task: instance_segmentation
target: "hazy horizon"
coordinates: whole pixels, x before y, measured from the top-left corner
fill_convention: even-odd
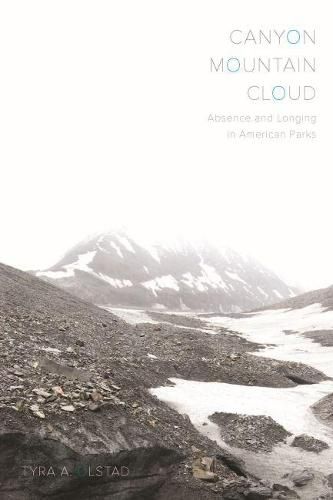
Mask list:
[[[11,259],[3,262],[26,271],[47,269],[55,264],[72,248],[82,241],[91,239],[95,236],[102,233],[115,233],[120,232],[125,233],[142,245],[162,245],[174,247],[183,244],[191,244],[214,245],[222,249],[227,247],[241,254],[249,256],[257,260],[263,265],[276,274],[288,285],[296,288],[301,292],[308,291],[317,288],[329,286],[333,283],[328,282],[318,286],[306,285],[306,281],[293,281],[289,279],[289,275],[284,273],[269,262],[269,259],[262,258],[245,248],[235,243],[231,244],[218,237],[208,233],[200,235],[196,232],[191,234],[182,231],[177,234],[173,233],[163,234],[156,232],[154,235],[142,232],[137,228],[123,225],[101,228],[96,231],[92,231],[75,240],[71,241],[66,247],[65,243],[58,253],[54,251],[47,254],[40,254],[30,255],[30,260],[28,264],[27,253],[25,252],[23,261],[15,263]],[[43,265],[38,264],[43,262]]]
[[[177,234],[214,241],[249,253],[280,276],[287,283],[309,290],[333,284],[331,217],[332,168],[329,161],[331,117],[330,108],[330,19],[308,1],[281,2],[272,19],[271,4],[262,2],[259,26],[257,8],[237,0],[227,9],[217,0],[207,3],[186,0],[162,5],[153,1],[113,3],[102,0],[97,5],[84,0],[52,3],[36,0],[29,2],[18,0],[0,5],[0,43],[6,50],[0,52],[0,63],[4,77],[0,81],[2,147],[0,153],[2,189],[0,207],[2,215],[0,261],[26,270],[50,267],[72,246],[89,234],[103,231],[114,225],[128,225],[146,237],[161,235],[167,240]],[[254,103],[245,99],[241,90],[250,77],[245,75],[210,75],[209,58],[233,55],[228,35],[232,29],[286,29],[293,26],[316,31],[317,47],[294,47],[295,55],[309,55],[320,46],[320,56],[317,74],[305,76],[320,89],[317,103]],[[251,113],[266,114],[274,112],[284,115],[317,115],[319,138],[314,141],[269,142],[259,141],[235,142],[224,137],[222,128],[208,123],[209,113],[232,115]],[[285,55],[284,47],[263,47],[257,55]],[[236,47],[239,55],[254,55],[249,47]],[[305,75],[291,75],[296,83]]]

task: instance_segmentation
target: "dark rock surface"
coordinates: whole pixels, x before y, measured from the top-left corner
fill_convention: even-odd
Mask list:
[[[161,322],[165,322],[181,326],[193,328],[202,328],[200,329],[210,328],[210,324],[201,319],[192,317],[193,316],[187,316],[182,314],[162,313],[164,312],[149,311],[148,313],[151,318],[156,321]],[[223,328],[220,329],[223,331]]]
[[[329,486],[333,489],[333,473],[331,474],[329,474],[326,478]]]
[[[263,486],[257,486],[255,487],[250,489],[247,497],[248,499],[249,500],[257,500],[268,499],[272,498],[272,491],[270,488]]]
[[[333,393],[324,397],[314,404],[312,406],[312,410],[315,415],[319,418],[326,422],[328,424],[333,425]]]
[[[82,301],[51,285],[28,274],[0,264],[0,445],[0,498],[11,500],[38,500],[42,498],[56,498],[60,500],[110,498],[118,500],[133,499],[181,500],[224,498],[224,494],[243,500],[259,483],[248,475],[242,463],[213,442],[198,433],[187,418],[179,414],[150,394],[148,389],[168,383],[169,377],[181,377],[194,380],[213,381],[281,387],[296,386],[295,377],[314,383],[325,379],[323,374],[304,365],[261,358],[246,352],[254,352],[258,347],[234,333],[223,330],[214,335],[200,331],[197,326],[176,327],[169,323],[129,325],[109,312]],[[194,447],[205,457],[214,457],[217,482],[208,482],[193,476]],[[106,472],[122,466],[131,473],[115,478]],[[42,477],[33,477],[30,467],[36,471],[35,466],[42,466]],[[71,472],[72,476],[58,477],[62,466]],[[102,476],[89,475],[89,466],[92,473],[98,471]],[[52,466],[55,474],[45,475]]]
[[[329,447],[328,444],[322,441],[311,436],[305,435],[307,434],[301,434],[303,435],[296,436],[291,444],[292,446],[301,448],[304,450],[312,452],[319,453]]]
[[[276,444],[285,441],[290,434],[280,425],[275,422],[271,417],[263,416],[254,416],[225,413],[216,412],[208,418],[219,426],[221,437],[228,445],[249,450],[255,452],[270,452]]]
[[[136,329],[108,312],[80,300],[51,285],[20,271],[0,264],[0,440],[1,446],[0,497],[9,500],[36,500],[41,498],[74,499],[110,498],[118,500],[129,499],[210,499],[222,494],[226,484],[234,489],[242,500],[256,482],[245,473],[241,477],[230,465],[233,460],[229,454],[197,432],[188,420],[151,395],[147,389],[166,382],[170,375],[205,373],[205,363],[198,372],[190,359],[198,354],[201,344],[209,357],[207,377],[219,378],[219,367],[234,349],[231,337],[225,335],[225,351],[218,349],[215,336],[210,335],[197,342],[200,333],[162,325],[156,332],[156,325],[141,325]],[[207,456],[216,457],[217,483],[207,483],[192,476],[193,446]],[[111,467],[129,469],[129,474],[116,478],[107,474]],[[230,361],[227,373],[237,379],[238,368]],[[188,360],[181,365],[179,340]],[[41,466],[41,478],[32,476],[31,468],[36,471],[36,466]],[[73,475],[59,478],[59,472],[64,467]],[[160,359],[151,359],[146,355],[153,349]],[[89,476],[89,466],[92,472],[100,471],[102,477]],[[239,339],[239,351],[249,344]]]
[[[306,469],[303,469],[305,470],[292,472],[289,477],[296,487],[302,487],[304,486],[314,479],[314,474],[310,471]]]
[[[283,500],[296,499],[300,498],[296,491],[292,490],[288,486],[279,484],[280,483],[277,483],[273,485],[274,498],[280,499]]]
[[[312,339],[314,342],[319,343],[323,346],[332,347],[333,345],[333,330],[313,330],[315,331],[311,331],[303,333],[301,334],[305,337]]]

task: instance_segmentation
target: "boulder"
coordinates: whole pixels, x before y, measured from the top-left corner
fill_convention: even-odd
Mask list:
[[[269,488],[265,486],[258,486],[250,489],[247,496],[248,500],[257,500],[268,499],[272,498],[272,490]]]
[[[216,467],[216,461],[214,457],[209,457],[205,456],[203,457],[194,459],[192,467],[193,476],[198,479],[209,482],[217,482],[219,479],[218,475],[215,473]]]
[[[295,437],[291,445],[294,447],[298,447],[303,449],[304,450],[312,452],[319,453],[324,450],[328,448],[329,448],[328,444],[323,441],[322,441],[311,436],[305,434],[301,434],[301,435]]]
[[[286,500],[287,499],[298,499],[299,495],[293,490],[288,487],[288,486],[275,483],[273,486],[274,498]]]
[[[295,486],[300,487],[304,486],[314,478],[314,474],[305,468],[303,471],[295,471],[289,475],[289,477]]]

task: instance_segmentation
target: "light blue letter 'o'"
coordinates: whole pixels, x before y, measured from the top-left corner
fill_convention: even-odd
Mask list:
[[[239,71],[240,67],[240,60],[234,57],[233,58],[229,58],[227,62],[227,67],[230,72],[235,72]],[[230,68],[230,61],[231,61],[236,61],[236,62],[238,66],[234,69],[232,69],[233,63],[232,63]]]
[[[281,86],[275,86],[272,90],[272,95],[274,100],[283,100],[285,98],[286,94],[285,88]],[[282,89],[280,90],[281,94],[281,97],[276,96],[276,89]]]
[[[299,31],[295,29],[291,30],[290,29],[287,33],[287,39],[290,44],[298,44],[300,41],[301,36]],[[296,39],[298,40],[292,41],[292,40],[294,37],[293,35],[291,40],[289,35],[292,33],[296,33],[298,38]]]

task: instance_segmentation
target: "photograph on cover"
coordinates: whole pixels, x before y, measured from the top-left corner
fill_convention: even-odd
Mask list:
[[[0,500],[98,500],[190,500],[333,499],[333,274],[331,130],[332,112],[331,18],[329,4],[297,0],[291,1],[151,0],[1,0],[0,5],[0,181],[0,348]]]

